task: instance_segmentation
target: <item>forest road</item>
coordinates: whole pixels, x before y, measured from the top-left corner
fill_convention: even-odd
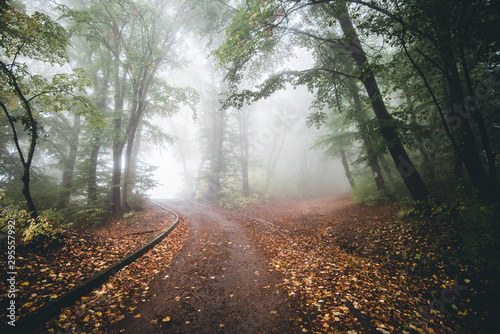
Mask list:
[[[249,239],[242,220],[227,216],[222,210],[210,208],[185,201],[170,201],[156,201],[178,212],[188,218],[191,230],[182,250],[160,280],[154,282],[150,285],[151,299],[140,304],[135,311],[113,327],[112,332],[136,333],[300,333],[299,329],[293,327],[291,318],[297,317],[297,311],[290,306],[286,292],[277,287],[279,280]],[[138,313],[142,315],[138,318],[133,317]]]

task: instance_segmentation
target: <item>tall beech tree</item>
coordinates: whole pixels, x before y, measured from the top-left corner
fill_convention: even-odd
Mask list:
[[[240,147],[241,174],[242,186],[242,191],[244,196],[248,196],[250,194],[249,175],[249,122],[250,124],[249,116],[250,118],[249,110],[244,108],[239,111],[238,116]]]

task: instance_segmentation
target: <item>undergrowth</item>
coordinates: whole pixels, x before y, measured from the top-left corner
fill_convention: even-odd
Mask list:
[[[99,226],[110,213],[102,204],[96,204],[90,205],[74,203],[67,207],[61,210],[53,209],[48,209],[41,211],[36,219],[31,217],[29,212],[21,207],[22,203],[17,203],[0,192],[0,234],[6,235],[8,232],[9,221],[13,221],[15,225],[15,230],[18,240],[25,242],[27,246],[46,249],[57,246],[62,240],[67,229],[74,228],[94,228]]]
[[[428,240],[433,252],[437,254],[445,261],[452,265],[471,266],[479,268],[483,271],[495,273],[500,273],[500,232],[500,205],[480,198],[475,194],[465,193],[464,189],[459,187],[454,194],[448,194],[445,200],[438,202],[432,200],[416,203],[412,206],[399,212],[399,217],[413,229],[412,233],[418,236],[424,236]]]
[[[256,193],[251,194],[247,196],[244,195],[242,191],[230,190],[225,191],[221,191],[220,197],[218,203],[219,207],[228,209],[243,208],[250,204],[264,202],[269,200],[269,196]]]
[[[386,181],[386,189],[381,190],[377,190],[375,182],[372,176],[366,177],[367,176],[356,179],[356,184],[352,189],[352,198],[355,203],[365,205],[370,207],[377,206],[393,202],[395,198],[402,199],[407,197],[408,192],[397,183]]]
[[[8,233],[9,222],[13,222],[17,237],[28,245],[37,248],[49,248],[55,246],[61,242],[66,228],[70,225],[63,221],[63,215],[55,209],[50,209],[42,211],[36,219],[31,217],[28,211],[21,208],[12,201],[6,198],[3,192],[0,196],[0,231],[3,235]]]

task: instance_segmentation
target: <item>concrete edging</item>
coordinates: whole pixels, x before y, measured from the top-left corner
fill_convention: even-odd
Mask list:
[[[91,292],[96,287],[100,286],[110,277],[115,275],[118,271],[139,258],[170,234],[178,224],[180,220],[179,216],[173,211],[153,202],[150,202],[162,209],[170,212],[176,216],[175,221],[165,230],[148,243],[107,268],[102,270],[88,279],[71,289],[58,298],[45,304],[43,306],[21,318],[16,322],[14,327],[9,326],[5,329],[7,333],[28,333],[34,330],[42,323],[52,318],[58,314],[62,308],[72,304],[85,295]]]

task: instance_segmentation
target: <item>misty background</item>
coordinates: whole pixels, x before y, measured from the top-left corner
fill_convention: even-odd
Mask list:
[[[299,198],[351,192],[356,202],[375,203],[404,199],[421,200],[458,186],[476,190],[485,198],[497,193],[498,114],[496,44],[494,36],[480,31],[483,21],[472,26],[467,33],[451,16],[449,42],[451,54],[432,46],[435,39],[444,38],[434,16],[445,13],[437,2],[434,9],[416,2],[402,8],[388,4],[331,3],[320,6],[306,2],[261,2],[257,1],[85,0],[13,1],[2,4],[2,115],[0,188],[9,200],[26,206],[33,217],[43,210],[54,209],[82,214],[124,213],[145,207],[148,198],[180,198],[212,202],[225,207],[237,207],[279,196]],[[435,34],[422,35],[417,27],[427,23]],[[456,64],[456,69],[442,70],[450,62]],[[393,10],[400,16],[384,17]],[[466,45],[455,39],[461,34]],[[401,17],[390,25],[385,21]]]

